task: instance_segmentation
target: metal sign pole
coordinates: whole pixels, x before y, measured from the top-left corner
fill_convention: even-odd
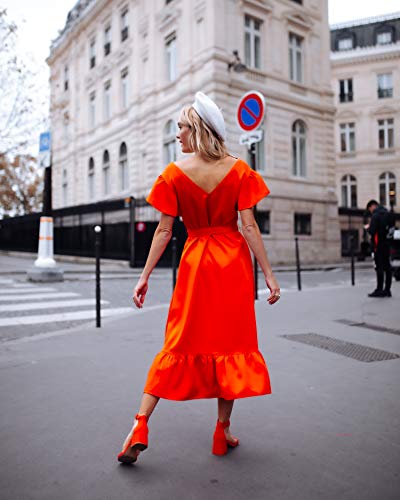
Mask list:
[[[258,263],[256,258],[254,254],[253,259],[254,275],[255,295],[255,299],[258,300]],[[250,151],[251,168],[256,171],[257,170],[256,159],[256,143],[252,142],[250,145],[249,153]],[[257,206],[255,205],[253,210],[254,216],[254,217],[257,221]]]

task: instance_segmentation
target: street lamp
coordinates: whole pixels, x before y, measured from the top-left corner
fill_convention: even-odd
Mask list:
[[[247,66],[241,62],[238,51],[234,49],[233,54],[234,58],[228,63],[228,71],[231,71],[232,68],[235,72],[240,73],[247,71]]]

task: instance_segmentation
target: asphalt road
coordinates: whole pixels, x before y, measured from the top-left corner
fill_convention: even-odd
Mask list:
[[[95,299],[95,275],[87,272],[78,274],[66,274],[64,282],[45,284],[27,282],[24,274],[1,274],[0,279],[0,342],[30,336],[76,327],[83,324],[89,325],[94,323]],[[134,307],[131,298],[133,288],[140,272],[125,270],[120,273],[102,274],[101,284],[102,314],[116,316],[129,313]],[[315,288],[319,290],[352,285],[349,270],[335,268],[330,270],[303,271],[301,277],[303,291]],[[169,304],[172,291],[172,275],[169,270],[161,269],[156,271],[151,278],[149,290],[145,303],[146,307]],[[283,294],[297,291],[297,277],[295,272],[276,272]],[[375,282],[374,271],[370,269],[359,269],[356,276],[357,284],[368,284],[372,291]],[[267,295],[267,289],[263,282],[263,277],[259,274],[259,299],[264,300]]]

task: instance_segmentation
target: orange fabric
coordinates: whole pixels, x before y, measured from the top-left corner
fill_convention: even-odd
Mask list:
[[[146,201],[163,213],[182,216],[188,231],[188,237],[182,254],[176,286],[171,301],[165,333],[165,342],[162,350],[155,358],[149,372],[144,392],[167,399],[178,400],[221,397],[227,399],[233,399],[271,393],[271,387],[267,367],[258,347],[254,302],[254,287],[252,261],[247,243],[237,228],[237,211],[253,206],[270,192],[261,176],[255,172],[242,160],[237,160],[229,172],[211,193],[206,192],[196,184],[174,163],[170,163],[156,181]]]

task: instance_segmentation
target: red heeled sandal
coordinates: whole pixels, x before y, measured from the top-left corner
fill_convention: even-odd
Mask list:
[[[233,448],[237,447],[239,444],[239,440],[231,441],[226,438],[224,430],[225,429],[230,426],[230,421],[224,422],[220,422],[218,418],[217,422],[216,427],[214,434],[213,439],[212,453],[219,456],[227,454],[228,447]]]
[[[135,422],[134,426],[134,430],[130,440],[123,450],[118,454],[117,458],[119,462],[126,463],[130,464],[136,462],[139,452],[144,451],[148,446],[148,428],[147,424],[148,418],[146,415],[141,415],[137,414],[135,418],[137,422]],[[132,456],[131,454],[127,454],[128,451],[135,454]]]

